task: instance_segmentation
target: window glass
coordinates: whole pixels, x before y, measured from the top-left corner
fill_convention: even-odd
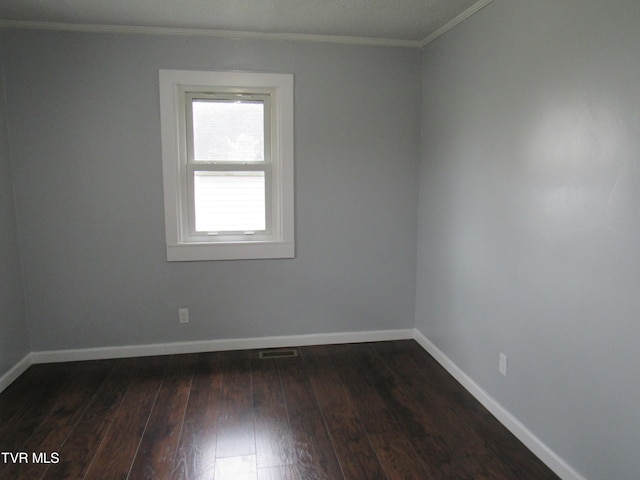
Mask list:
[[[266,230],[265,176],[265,172],[261,171],[194,171],[194,180],[195,226],[196,231],[216,232],[233,231],[239,232],[256,231]]]
[[[264,139],[264,104],[260,101],[242,101],[199,99],[192,99],[193,123],[194,161],[213,162],[260,162],[264,161],[265,144]]]

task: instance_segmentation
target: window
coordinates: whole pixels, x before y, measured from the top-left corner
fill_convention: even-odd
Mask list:
[[[215,260],[261,258],[290,258],[294,256],[293,165],[293,75],[279,74],[160,70],[160,92],[165,220],[167,255],[168,261]]]

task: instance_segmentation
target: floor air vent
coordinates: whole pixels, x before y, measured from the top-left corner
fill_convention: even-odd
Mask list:
[[[279,349],[277,350],[268,350],[259,352],[259,359],[286,358],[298,357],[298,353],[296,349]]]

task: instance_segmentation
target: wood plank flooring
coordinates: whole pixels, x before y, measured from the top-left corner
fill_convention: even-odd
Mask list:
[[[260,359],[257,351],[239,351],[38,365],[33,365],[0,396],[0,453],[0,478],[12,479],[311,480],[414,480],[548,480],[558,478],[516,439],[414,341],[402,341],[298,348],[298,358]]]

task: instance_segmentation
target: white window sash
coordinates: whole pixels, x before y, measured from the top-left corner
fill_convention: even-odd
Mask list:
[[[294,232],[293,153],[293,76],[280,74],[260,74],[236,72],[209,72],[160,70],[160,79],[163,167],[163,181],[165,201],[165,224],[168,261],[216,260],[264,258],[292,258],[295,254]],[[189,162],[188,139],[185,115],[185,95],[187,91],[205,95],[215,92],[225,96],[250,93],[268,101],[269,107],[265,107],[265,141],[272,139],[270,145],[265,147],[265,162]],[[264,171],[265,185],[267,230],[258,232],[207,232],[203,234],[189,230],[189,225],[194,225],[194,218],[188,218],[193,209],[193,175],[198,171]]]
[[[186,168],[187,211],[185,213],[188,217],[188,223],[185,227],[184,237],[194,241],[206,241],[213,242],[233,241],[251,240],[255,241],[260,238],[271,238],[273,213],[273,203],[272,199],[273,183],[271,165],[258,163],[246,164],[212,163],[206,164],[199,162],[197,163],[187,163]],[[202,232],[195,229],[196,222],[195,217],[195,173],[200,171],[207,172],[223,172],[227,171],[252,172],[264,172],[265,184],[265,217],[266,228],[262,230],[249,232],[245,231],[212,231]],[[243,238],[250,235],[252,238]]]

